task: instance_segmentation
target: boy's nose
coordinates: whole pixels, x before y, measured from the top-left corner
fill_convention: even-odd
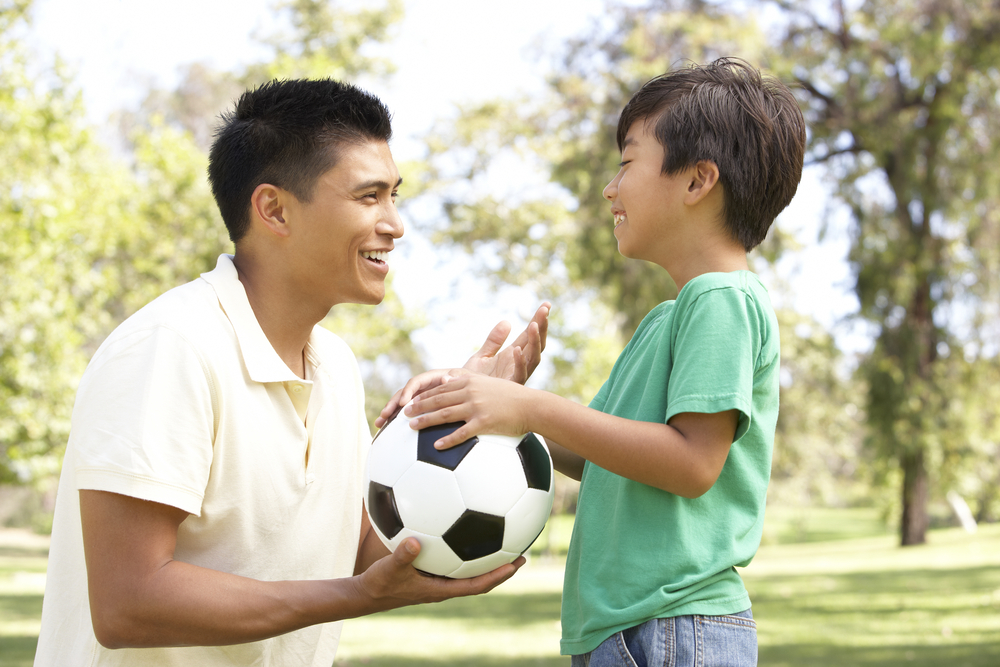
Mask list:
[[[604,188],[603,193],[604,198],[612,202],[617,194],[617,183],[618,179],[617,176]]]

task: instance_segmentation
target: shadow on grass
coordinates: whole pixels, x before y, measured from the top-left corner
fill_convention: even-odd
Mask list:
[[[855,647],[825,644],[786,644],[760,648],[758,664],[768,667],[800,667],[804,665],[832,665],[856,667],[905,665],[909,667],[939,667],[949,665],[956,667],[995,667],[1000,664],[1000,642],[991,644],[975,643],[962,643],[942,645],[902,645],[875,647]]]
[[[542,622],[554,622],[559,619],[561,596],[558,592],[545,593],[493,594],[484,597],[474,597],[456,598],[429,605],[416,605],[380,613],[378,616],[388,618],[427,618],[436,621],[455,619],[473,622],[478,621],[487,622],[493,625],[514,628]]]
[[[569,656],[553,657],[509,657],[490,655],[484,652],[489,648],[485,647],[483,654],[466,656],[458,659],[450,659],[444,660],[429,658],[402,658],[398,656],[376,657],[360,659],[339,659],[334,662],[334,667],[490,667],[567,667],[571,664]]]
[[[875,611],[863,604],[878,595],[905,598],[919,597],[922,601],[904,604],[906,610],[922,610],[939,613],[947,613],[953,610],[949,600],[958,595],[983,596],[1000,589],[1000,568],[983,566],[951,570],[933,569],[844,573],[824,575],[769,576],[765,579],[748,579],[747,583],[755,610],[770,616],[797,616],[808,610],[820,614],[832,614],[841,611],[855,614]],[[960,613],[1000,613],[1000,599],[994,595],[992,604],[981,605],[979,610],[959,609]],[[846,608],[835,608],[839,596],[852,596],[858,603]]]
[[[0,595],[0,618],[5,622],[36,621],[41,615],[43,595],[39,594],[8,594]]]
[[[37,636],[0,636],[0,663],[5,667],[32,667],[37,643]]]

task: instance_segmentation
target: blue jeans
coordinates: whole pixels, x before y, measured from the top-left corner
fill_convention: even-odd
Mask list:
[[[606,640],[589,654],[572,656],[571,667],[756,667],[758,654],[756,628],[750,609],[733,615],[715,616],[684,616],[672,618],[655,619],[617,633]]]

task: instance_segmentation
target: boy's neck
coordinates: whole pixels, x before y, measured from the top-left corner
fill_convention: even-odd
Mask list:
[[[691,279],[704,274],[716,272],[725,273],[749,269],[746,252],[742,247],[736,244],[725,243],[702,246],[696,245],[683,255],[664,266],[674,281],[679,292]]]

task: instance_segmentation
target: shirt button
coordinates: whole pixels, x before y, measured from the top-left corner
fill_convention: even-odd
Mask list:
[[[293,392],[297,394],[302,392],[303,390],[303,385],[299,384],[293,384],[292,387]]]

